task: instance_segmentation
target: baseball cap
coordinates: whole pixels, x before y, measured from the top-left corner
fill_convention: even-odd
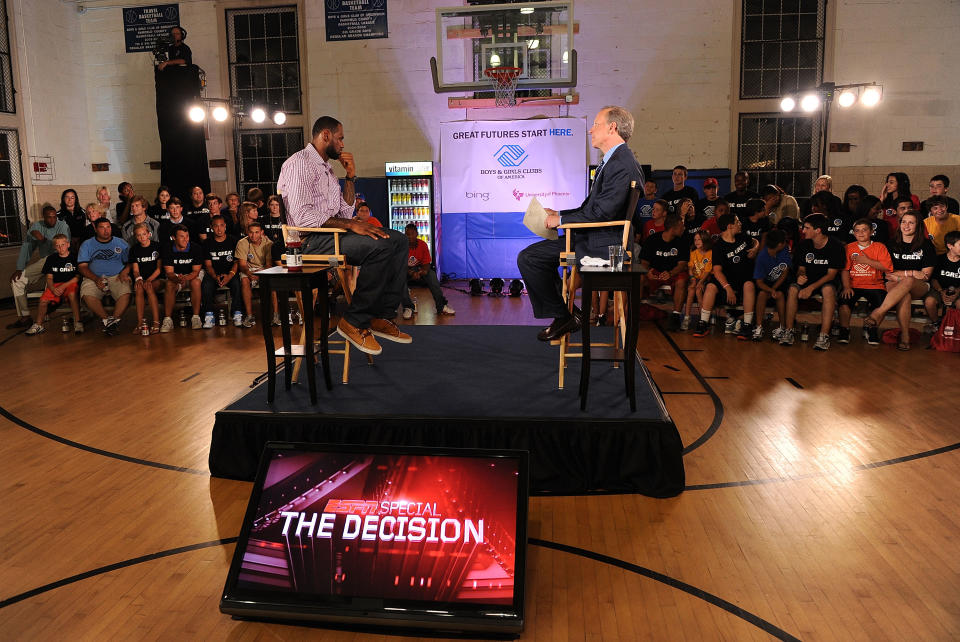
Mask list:
[[[718,182],[716,178],[711,178],[706,179],[703,184],[704,188],[709,187],[718,187]]]

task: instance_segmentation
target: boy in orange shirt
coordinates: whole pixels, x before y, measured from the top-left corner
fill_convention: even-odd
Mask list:
[[[886,294],[884,275],[893,271],[892,259],[885,245],[871,240],[872,225],[870,220],[860,219],[855,222],[852,230],[856,240],[846,245],[846,264],[844,270],[840,273],[842,285],[840,296],[839,320],[841,326],[837,343],[850,343],[850,322],[853,304],[861,297],[865,298],[871,309],[875,309],[881,305]],[[879,342],[877,326],[864,326],[864,337],[868,344],[876,346]]]

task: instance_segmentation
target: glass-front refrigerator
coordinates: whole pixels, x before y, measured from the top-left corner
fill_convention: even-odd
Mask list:
[[[387,183],[389,210],[389,226],[393,229],[403,232],[408,224],[415,224],[420,239],[427,243],[432,257],[436,261],[436,248],[433,204],[434,200],[433,165],[432,161],[413,161],[409,162],[386,162],[385,172]]]

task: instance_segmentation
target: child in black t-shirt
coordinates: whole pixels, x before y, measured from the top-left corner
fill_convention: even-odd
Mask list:
[[[77,294],[77,288],[79,279],[77,255],[70,251],[70,242],[67,236],[63,234],[56,234],[52,240],[55,251],[46,258],[41,272],[46,275],[46,287],[40,300],[35,321],[24,334],[31,335],[41,334],[46,330],[43,324],[49,304],[59,304],[65,297],[69,301],[73,315],[73,327],[75,332],[79,334],[84,330],[79,317],[79,304]]]
[[[938,257],[930,283],[931,287],[925,298],[924,302],[927,313],[936,328],[940,321],[939,306],[941,302],[944,307],[944,312],[952,306],[960,310],[960,254],[960,231],[950,231],[945,236],[946,253]]]
[[[128,268],[131,272],[131,277],[134,283],[136,309],[138,322],[134,332],[139,333],[145,322],[144,311],[145,298],[149,303],[152,315],[153,323],[150,330],[150,334],[157,334],[160,330],[160,320],[157,293],[164,286],[162,264],[160,257],[160,248],[157,242],[152,241],[149,228],[146,224],[142,223],[134,226],[134,232],[136,243],[132,245],[129,251]]]

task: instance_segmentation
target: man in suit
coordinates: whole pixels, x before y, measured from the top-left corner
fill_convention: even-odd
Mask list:
[[[587,198],[578,208],[559,212],[547,208],[546,228],[553,229],[562,224],[602,222],[622,219],[628,202],[631,181],[641,186],[644,181],[643,173],[626,143],[633,132],[634,118],[624,107],[606,106],[598,113],[590,130],[591,146],[603,152],[603,158],[597,169],[593,186]],[[564,248],[564,242],[558,239],[540,241],[524,249],[518,256],[518,266],[527,287],[535,318],[553,318],[553,322],[538,334],[539,341],[550,341],[580,329],[579,315],[570,313],[562,297],[558,270],[560,253]],[[575,249],[578,260],[584,256],[608,257],[608,245],[619,245],[622,241],[622,232],[616,228],[579,229],[575,237]]]

